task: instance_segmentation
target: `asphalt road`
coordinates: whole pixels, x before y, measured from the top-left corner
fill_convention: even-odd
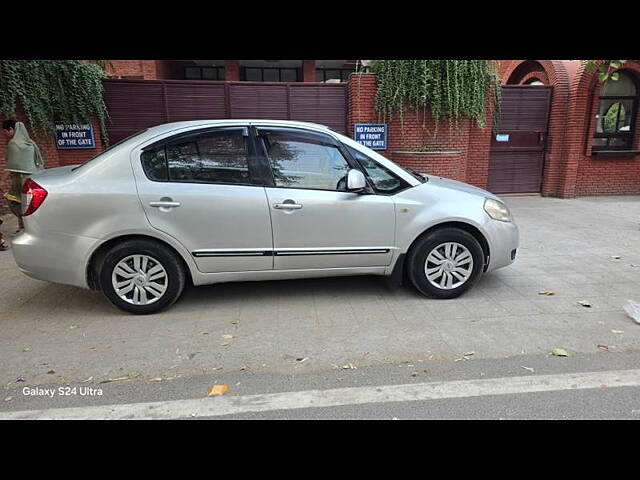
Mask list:
[[[226,374],[195,376],[156,382],[141,381],[134,379],[90,386],[103,391],[101,396],[56,394],[52,397],[25,395],[22,390],[34,388],[17,386],[4,393],[13,399],[0,405],[0,420],[18,412],[40,411],[34,418],[99,418],[114,418],[103,414],[95,407],[109,405],[121,405],[122,409],[115,418],[238,419],[380,419],[384,420],[433,419],[640,419],[640,353],[612,353],[604,351],[596,354],[580,354],[564,357],[545,355],[527,355],[498,359],[470,359],[459,362],[428,361],[413,363],[406,362],[358,368],[291,374],[245,370]],[[401,401],[378,401],[370,394],[385,389],[392,394],[413,387],[426,388],[435,385],[439,388],[428,393],[439,399],[417,400],[401,392]],[[242,411],[235,414],[208,415],[206,411],[216,411],[221,401],[235,403]],[[326,392],[336,392],[329,407],[300,407],[310,395],[321,402],[327,397]],[[222,397],[206,397],[211,384],[228,385],[228,390]],[[623,374],[635,386],[617,386],[610,373]],[[144,417],[135,413],[143,402],[154,402],[155,411],[145,411]],[[66,417],[64,409],[81,408],[79,415]],[[39,385],[44,390],[59,390],[60,384]],[[584,377],[595,376],[595,383],[590,386],[584,384]],[[67,389],[87,388],[87,384],[70,384]],[[492,383],[489,387],[473,388],[488,381]],[[198,410],[202,404],[214,410]],[[519,393],[509,393],[509,388],[515,388]],[[257,406],[265,411],[250,411]],[[30,418],[27,413],[19,418]]]

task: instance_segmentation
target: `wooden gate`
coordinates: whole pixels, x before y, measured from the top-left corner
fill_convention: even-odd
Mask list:
[[[493,137],[490,154],[487,187],[492,193],[537,193],[541,191],[542,176],[547,139],[549,110],[552,88],[547,86],[506,85],[502,87],[502,96],[501,119],[498,134]]]
[[[303,83],[212,82],[205,81],[155,80],[110,80],[104,80],[105,101],[109,114],[107,129],[110,145],[142,129],[164,123],[188,120],[217,119],[273,119],[306,121],[325,125],[342,134],[347,133],[347,84]]]

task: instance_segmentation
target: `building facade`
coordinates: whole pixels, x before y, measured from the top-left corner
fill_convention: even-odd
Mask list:
[[[356,70],[356,60],[351,60],[111,60],[107,68],[108,78],[150,80],[193,80],[226,81],[283,82],[345,82],[350,74]]]
[[[627,61],[619,71],[619,79],[600,84],[596,73],[587,72],[582,61],[542,60],[504,60],[498,63],[503,95],[501,120],[495,135],[492,131],[493,105],[487,104],[484,129],[466,120],[452,126],[446,119],[436,123],[426,111],[406,111],[403,117],[382,118],[375,110],[376,74],[356,73],[356,62],[351,60],[111,60],[107,66],[106,103],[111,113],[110,136],[117,139],[149,126],[170,121],[207,118],[267,118],[301,120],[326,124],[346,135],[353,136],[355,125],[361,123],[384,123],[387,127],[387,149],[381,153],[401,165],[424,172],[470,183],[497,193],[530,193],[567,198],[590,195],[640,194],[640,123],[638,119],[640,92],[640,61]],[[40,146],[48,168],[81,162],[99,153],[106,146],[97,140],[95,148],[86,150],[60,150],[51,137],[34,136]],[[0,175],[0,191],[8,189],[8,175],[3,170]],[[0,139],[0,170],[4,167],[5,137]],[[97,138],[99,130],[94,121],[93,128]],[[1,204],[0,212],[7,212],[6,205]]]

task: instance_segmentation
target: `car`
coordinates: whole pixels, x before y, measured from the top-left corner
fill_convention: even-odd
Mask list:
[[[426,296],[444,299],[456,298],[477,283],[482,274],[513,263],[520,235],[508,208],[497,196],[471,185],[405,169],[372,150],[324,126],[302,122],[271,120],[211,120],[168,123],[147,129],[121,141],[82,164],[44,170],[25,180],[22,191],[25,230],[11,240],[14,258],[21,271],[33,278],[102,291],[108,300],[120,309],[136,314],[151,314],[173,305],[187,284],[198,285],[237,281],[277,280],[366,274],[387,276],[409,283]]]

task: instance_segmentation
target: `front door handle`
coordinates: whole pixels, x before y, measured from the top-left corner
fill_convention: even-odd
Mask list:
[[[170,201],[152,201],[148,203],[151,207],[168,208],[178,207],[182,204],[180,202]]]
[[[275,209],[289,209],[293,210],[302,209],[303,205],[302,204],[290,203],[277,203],[273,205],[274,210]]]

